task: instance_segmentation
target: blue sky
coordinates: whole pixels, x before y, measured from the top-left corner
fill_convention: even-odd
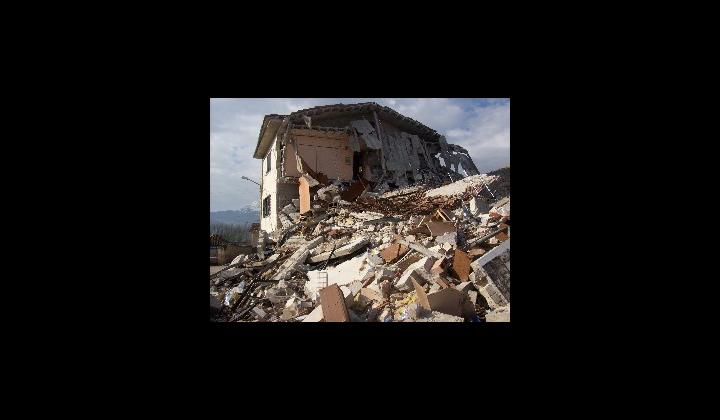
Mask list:
[[[392,108],[402,114],[417,120],[445,135],[449,143],[457,144],[467,148],[480,172],[487,172],[510,164],[510,99],[410,98],[252,98],[246,99],[214,98],[210,101],[210,169],[211,211],[232,210],[248,206],[258,207],[259,190],[256,185],[240,177],[246,176],[259,182],[262,161],[252,158],[263,117],[267,114],[287,114],[302,109],[320,105],[344,103],[375,102]]]

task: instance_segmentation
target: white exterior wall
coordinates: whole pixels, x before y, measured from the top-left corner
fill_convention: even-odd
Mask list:
[[[262,162],[262,183],[260,202],[260,208],[263,209],[263,200],[269,195],[271,195],[270,205],[271,209],[271,214],[267,217],[261,214],[261,219],[260,228],[266,232],[270,233],[279,227],[279,223],[277,201],[277,181],[279,178],[279,164],[277,147],[278,141],[276,136],[268,152],[271,156],[272,163],[270,171],[267,171],[267,155]]]

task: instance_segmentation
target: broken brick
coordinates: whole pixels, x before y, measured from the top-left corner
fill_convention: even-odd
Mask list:
[[[467,281],[469,277],[470,271],[470,266],[471,262],[468,254],[460,250],[455,250],[453,261],[453,270],[456,276],[463,282]]]
[[[333,284],[320,290],[320,303],[323,307],[324,318],[326,322],[350,322],[349,314],[347,309],[345,296],[340,288],[337,284]]]
[[[391,263],[395,261],[399,258],[400,244],[394,243],[380,252],[381,257],[385,260],[386,263]]]
[[[431,268],[431,273],[436,274],[440,274],[444,272],[447,263],[447,259],[443,257],[439,259],[435,262]]]

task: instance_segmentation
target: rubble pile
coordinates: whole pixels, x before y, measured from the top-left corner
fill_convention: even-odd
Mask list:
[[[256,254],[238,256],[224,269],[210,276],[211,321],[227,322],[508,322],[510,309],[510,216],[509,167],[505,172],[474,175],[443,185],[435,180],[399,188],[386,183],[372,183],[361,179],[354,183],[332,181],[315,174],[303,174],[307,195],[282,208],[282,228],[269,235],[261,233]]]

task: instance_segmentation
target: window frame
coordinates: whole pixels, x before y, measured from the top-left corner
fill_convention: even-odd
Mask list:
[[[264,198],[262,204],[262,208],[263,218],[269,217],[271,214],[271,194],[270,194]]]

